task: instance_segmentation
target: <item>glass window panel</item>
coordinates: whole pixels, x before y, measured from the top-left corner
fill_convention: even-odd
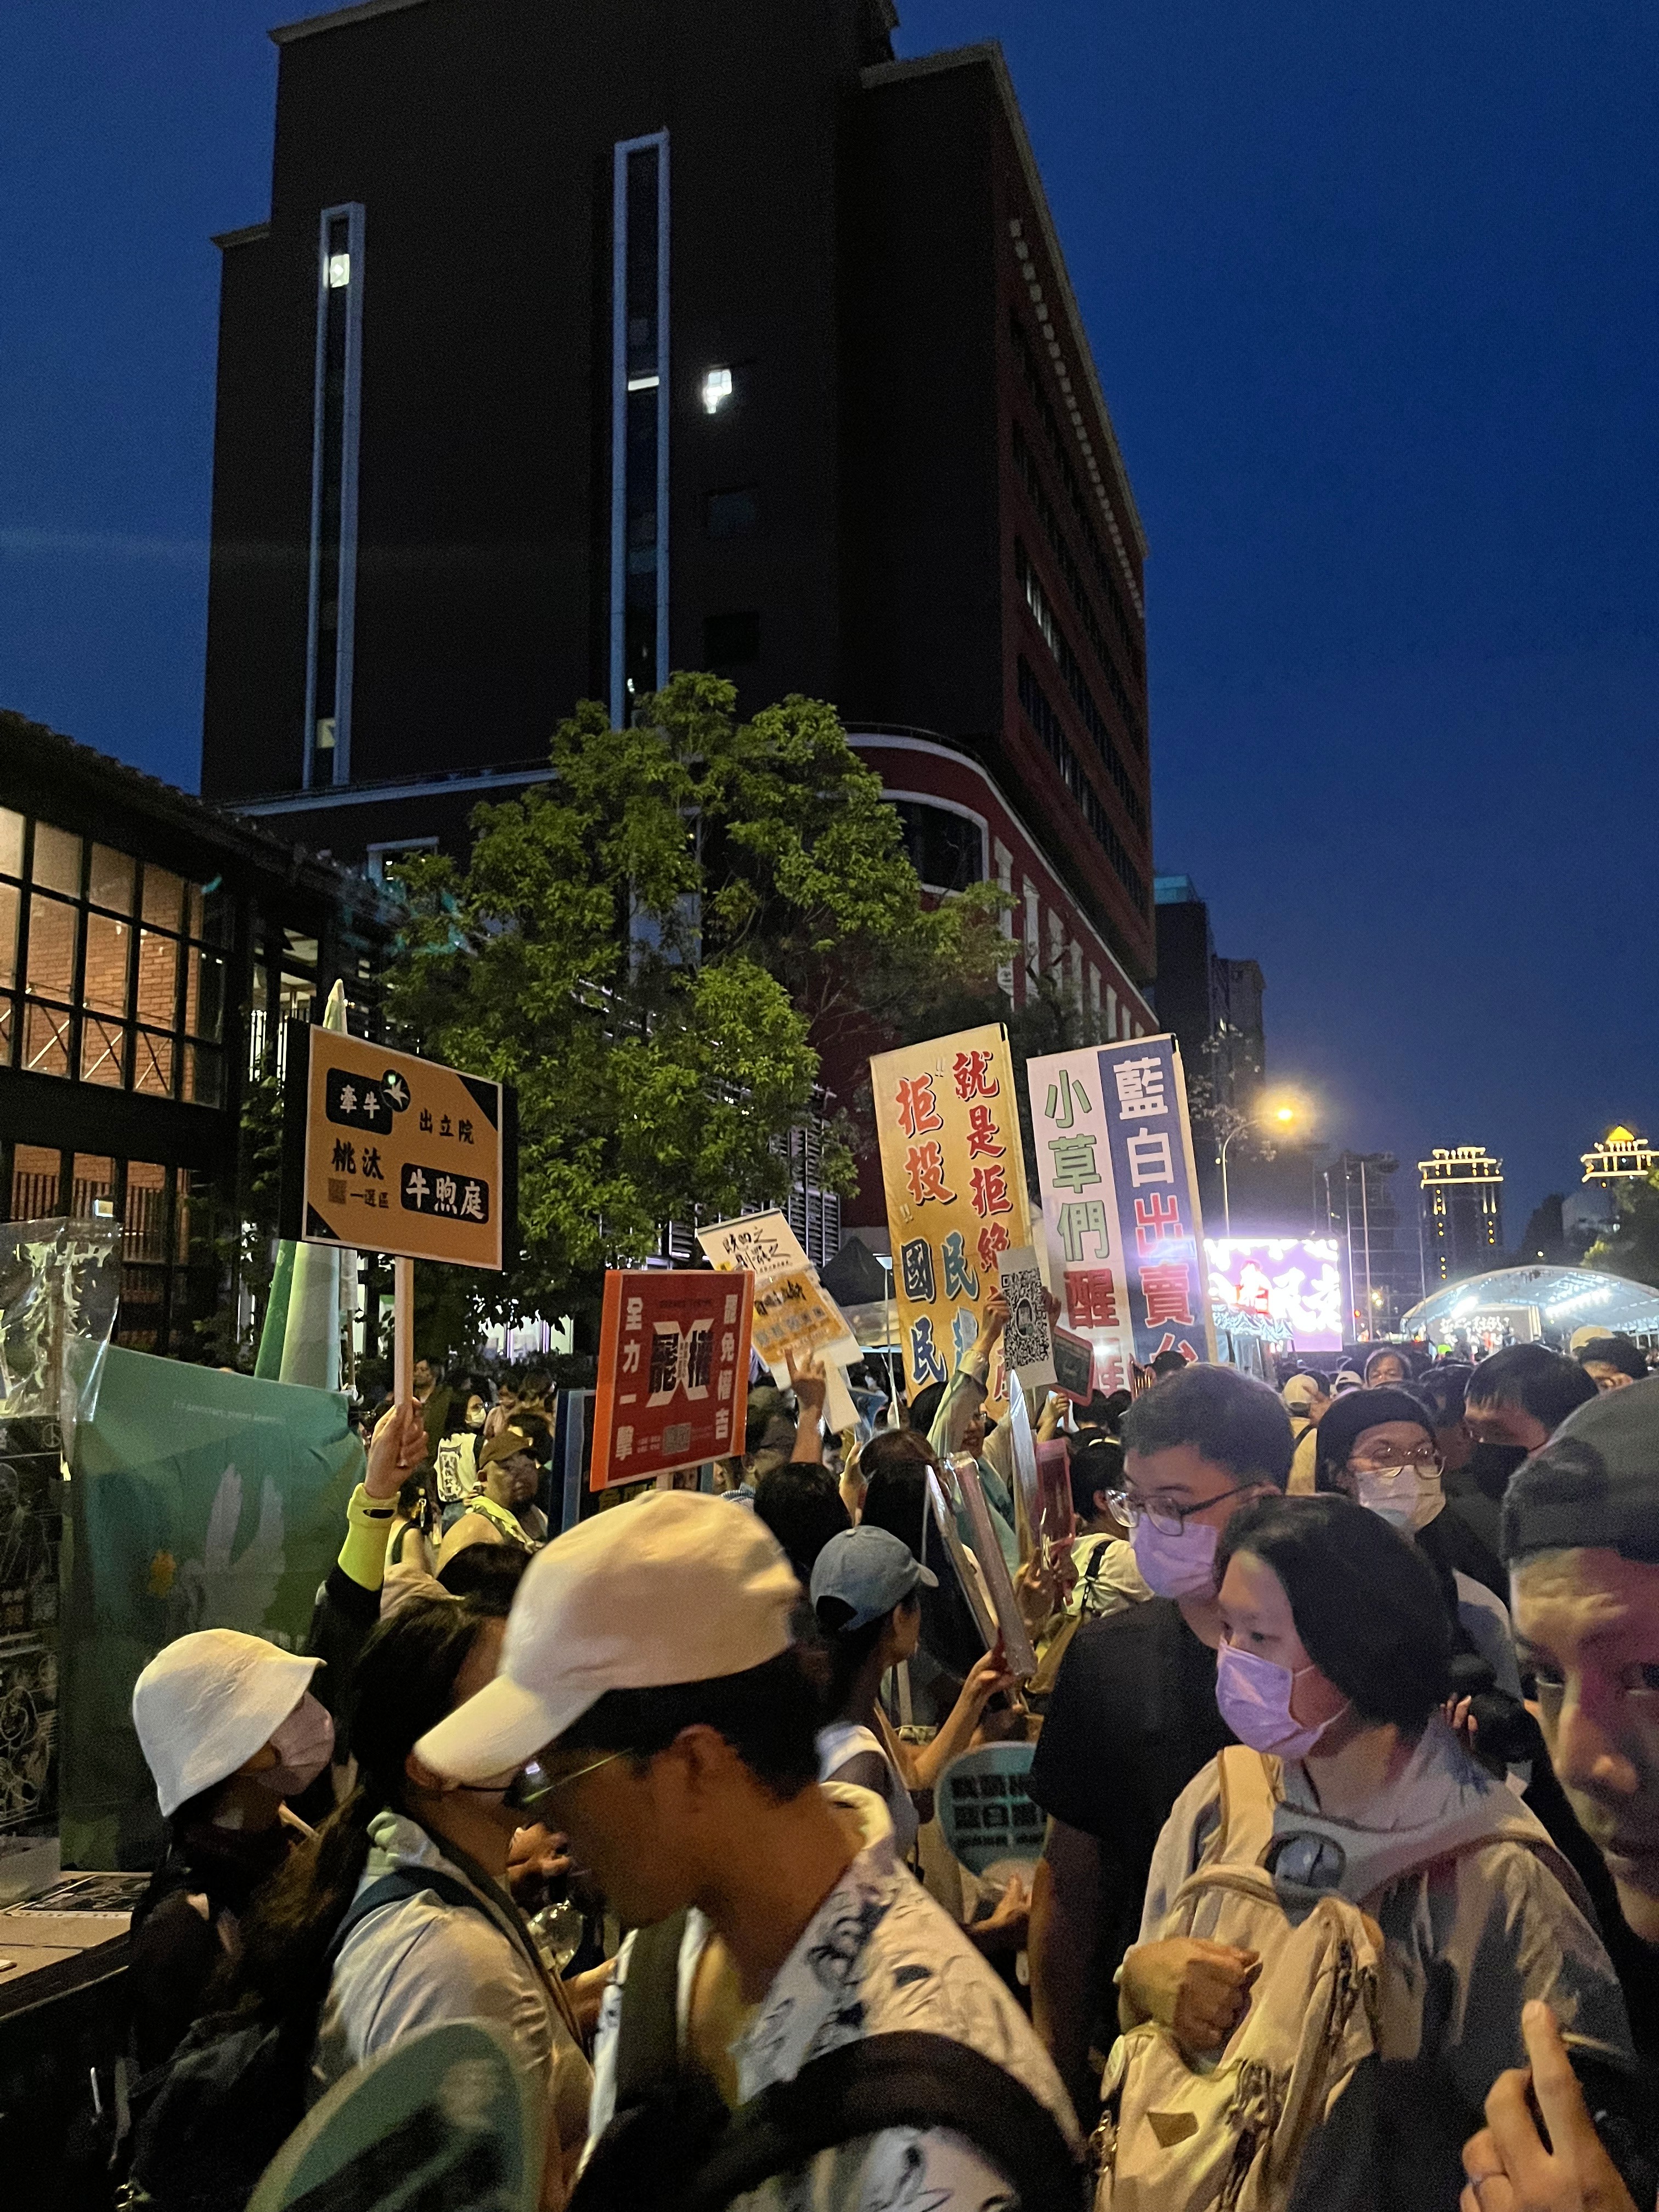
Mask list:
[[[0,883],[0,985],[10,985],[15,979],[15,949],[18,916],[21,896],[17,888]]]
[[[222,1036],[226,969],[223,960],[213,955],[203,953],[191,947],[187,955],[185,1031],[216,1043]]]
[[[186,1048],[185,1097],[199,1103],[217,1107],[222,1100],[222,1054],[214,1047],[192,1045]]]
[[[208,943],[228,948],[231,941],[234,915],[232,903],[222,882],[203,889],[200,933]]]
[[[132,914],[135,863],[131,855],[94,842],[92,850],[89,871],[89,897],[93,902],[125,915]]]
[[[124,1085],[125,1031],[120,1022],[90,1012],[83,1015],[81,1050],[81,1079],[106,1087],[118,1088]]]
[[[33,1220],[51,1218],[58,1212],[58,1189],[60,1176],[60,1154],[55,1150],[20,1144],[15,1148],[10,1212],[13,1221]]]
[[[142,1021],[171,1029],[176,1025],[177,990],[179,945],[177,939],[145,928],[140,936],[137,1015]]]
[[[170,1097],[173,1091],[174,1046],[171,1036],[142,1030],[137,1035],[134,1090]]]
[[[75,896],[80,894],[81,838],[40,821],[35,823],[33,880],[37,884]]]
[[[18,878],[21,875],[24,818],[20,813],[0,807],[0,872]]]
[[[82,1000],[88,1008],[119,1018],[127,1012],[128,975],[132,925],[95,912],[87,916],[87,945]]]
[[[173,931],[180,927],[184,889],[181,878],[147,862],[143,870],[143,921]]]
[[[128,1165],[123,1225],[123,1257],[127,1262],[164,1261],[167,1256],[167,1202],[169,1170],[156,1164],[132,1161]]]
[[[67,1077],[70,1073],[69,1049],[70,1015],[65,1012],[29,1001],[27,1006],[22,1066],[37,1073]]]
[[[66,1001],[72,998],[79,910],[60,901],[36,894],[30,901],[27,986],[31,993]]]
[[[70,1212],[81,1218],[112,1212],[114,1170],[112,1158],[77,1153],[74,1156]]]

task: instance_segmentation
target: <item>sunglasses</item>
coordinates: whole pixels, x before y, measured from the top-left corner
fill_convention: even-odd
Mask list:
[[[511,1811],[532,1814],[578,1781],[627,1754],[624,1750],[613,1751],[573,1770],[550,1774],[537,1759],[527,1761],[518,1771],[504,1795],[503,1802]]]

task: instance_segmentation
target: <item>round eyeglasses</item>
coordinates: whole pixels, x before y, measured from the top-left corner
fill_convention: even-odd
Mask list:
[[[1238,1486],[1193,1505],[1180,1506],[1166,1495],[1145,1499],[1133,1498],[1126,1491],[1114,1490],[1104,1492],[1112,1516],[1131,1531],[1144,1516],[1156,1531],[1170,1535],[1180,1534],[1188,1519],[1206,1512],[1214,1505],[1259,1486],[1254,1484]]]

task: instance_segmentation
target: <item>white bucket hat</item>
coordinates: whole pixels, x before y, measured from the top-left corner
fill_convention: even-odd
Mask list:
[[[155,1782],[161,1814],[170,1818],[179,1806],[231,1776],[264,1745],[305,1696],[320,1660],[289,1653],[257,1637],[227,1629],[211,1629],[186,1635],[162,1649],[139,1675],[133,1692],[132,1716],[138,1739]]]

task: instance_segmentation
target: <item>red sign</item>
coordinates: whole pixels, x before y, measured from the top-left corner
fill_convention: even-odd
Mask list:
[[[604,1295],[590,1486],[594,1490],[640,1482],[743,1450],[755,1278],[745,1272],[639,1270],[607,1273]]]

